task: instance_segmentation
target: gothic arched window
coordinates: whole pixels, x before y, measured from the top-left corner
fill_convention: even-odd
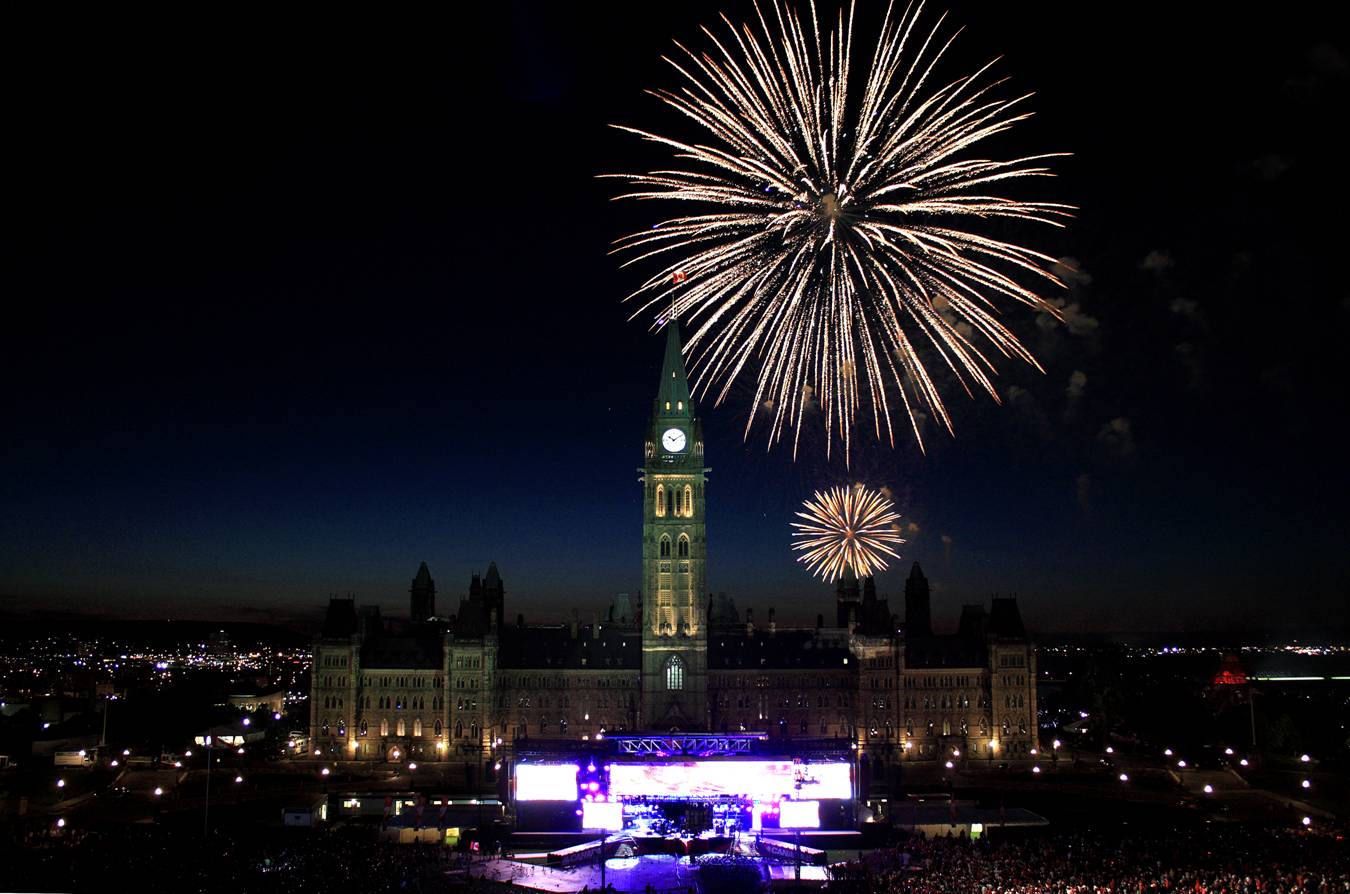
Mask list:
[[[380,720],[380,736],[389,736],[389,723],[387,718],[385,718]]]
[[[413,720],[413,737],[421,737],[423,732],[421,718]]]
[[[396,735],[401,737],[406,735],[406,727],[405,722],[401,717],[397,722]]]
[[[438,739],[442,734],[442,723],[440,720],[436,720],[434,727],[434,734]]]
[[[666,491],[663,485],[657,485],[655,493],[655,514],[659,517],[665,516],[666,512]]]
[[[368,721],[362,718],[359,723],[358,732],[358,736],[366,736],[368,733]]]
[[[671,542],[668,536],[663,535],[660,541],[659,550],[659,556],[662,558],[669,558],[671,554]]]
[[[681,534],[678,544],[678,556],[682,558],[688,558],[689,554],[689,540],[687,536]]]
[[[665,672],[666,689],[670,691],[679,691],[684,689],[685,666],[682,660],[677,656],[672,656],[666,661]]]
[[[683,493],[683,501],[682,514],[686,517],[692,517],[693,513],[693,496],[691,486],[685,486]]]

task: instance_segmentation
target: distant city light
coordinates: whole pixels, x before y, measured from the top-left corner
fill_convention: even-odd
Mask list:
[[[1311,781],[1308,779],[1303,779],[1300,786],[1304,789],[1311,789]]]
[[[1239,762],[1241,766],[1245,767],[1249,766],[1249,762],[1246,758],[1242,758]]]
[[[1062,744],[1059,739],[1055,739],[1052,743],[1052,749],[1058,749]]]
[[[1305,753],[1300,756],[1300,762],[1307,763],[1311,761],[1310,755]]]
[[[1119,780],[1123,783],[1129,781],[1129,777],[1127,773],[1123,772],[1119,774]]]
[[[237,775],[234,780],[235,784],[242,783],[243,781],[243,777],[238,775]]]
[[[56,781],[56,786],[59,788],[63,788],[66,784],[64,779],[62,777]]]
[[[124,757],[125,756],[130,756],[131,753],[129,749],[124,749],[122,753]]]
[[[410,762],[409,766],[409,770],[411,771],[417,769],[417,764],[414,762]]]
[[[59,818],[56,822],[56,826],[59,828],[64,828],[66,824],[65,818]]]
[[[1171,748],[1166,748],[1163,752],[1165,756],[1169,756],[1169,757],[1173,755],[1173,752]]]
[[[1212,794],[1214,790],[1211,784],[1206,784],[1203,788],[1204,794]]]
[[[1177,765],[1180,768],[1184,769],[1188,765],[1184,759],[1182,760],[1178,760]]]
[[[1304,816],[1302,819],[1302,824],[1306,827],[1311,825],[1312,821],[1310,816]]]
[[[1114,750],[1112,746],[1107,746],[1105,749],[1105,753],[1109,754],[1113,754]]]
[[[163,792],[162,788],[157,786],[153,791],[154,796],[162,796]]]
[[[1227,747],[1225,750],[1225,755],[1231,756],[1235,753],[1231,747]]]
[[[189,749],[184,752],[184,756],[188,757],[192,757],[193,752]]]
[[[328,776],[330,772],[329,768],[325,767],[321,771],[321,775]]]
[[[251,718],[245,717],[242,721],[242,725],[247,726],[251,725]]]
[[[119,762],[115,759],[110,762],[110,767],[115,767],[119,766]]]
[[[282,717],[281,713],[275,712],[273,716],[274,721],[279,721]]]
[[[946,761],[945,765],[947,769],[951,769],[955,766],[954,765],[952,761],[948,760],[949,761]]]
[[[1032,768],[1032,774],[1038,774],[1042,771],[1038,765],[1034,765]]]

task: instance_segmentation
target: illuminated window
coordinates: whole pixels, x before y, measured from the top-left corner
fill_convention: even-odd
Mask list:
[[[679,411],[683,411],[683,402],[681,401],[677,401],[677,410]]]
[[[666,513],[666,492],[664,486],[657,485],[655,495],[655,514],[659,517],[663,517]]]
[[[415,719],[413,723],[413,737],[421,737],[423,732],[421,719]]]
[[[401,717],[397,722],[396,735],[400,737],[406,735],[406,727],[405,722]]]
[[[389,736],[389,724],[387,718],[385,719],[381,719],[380,724],[380,736]]]
[[[681,535],[678,544],[678,556],[682,558],[687,558],[689,555],[689,541],[686,535]]]
[[[358,736],[366,736],[368,733],[368,722],[363,718],[359,723],[358,730]]]
[[[686,485],[683,492],[683,500],[682,515],[686,517],[692,517],[693,513],[693,501],[692,488]]]
[[[442,733],[442,723],[440,720],[436,720],[434,727],[434,734],[438,739]]]
[[[669,537],[663,535],[660,541],[659,550],[659,554],[661,558],[669,558],[671,554],[671,542]]]
[[[666,689],[670,691],[680,691],[684,689],[685,665],[678,656],[671,656],[668,660],[665,667]]]

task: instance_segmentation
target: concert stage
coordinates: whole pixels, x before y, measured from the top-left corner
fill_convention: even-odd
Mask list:
[[[518,831],[620,831],[641,837],[729,838],[776,829],[848,829],[854,827],[855,777],[851,745],[845,740],[770,740],[762,734],[704,735],[619,735],[592,742],[558,741],[517,742],[510,788]]]

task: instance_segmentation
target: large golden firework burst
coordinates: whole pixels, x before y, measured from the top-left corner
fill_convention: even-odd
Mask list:
[[[805,521],[790,523],[794,529],[792,549],[801,552],[797,559],[812,573],[827,581],[835,581],[849,568],[861,579],[887,567],[884,556],[901,558],[892,547],[906,542],[900,535],[898,523],[901,517],[890,500],[882,492],[856,485],[852,487],[835,487],[823,493],[818,491],[804,503],[804,510],[795,514]]]
[[[952,422],[928,365],[948,369],[968,395],[977,387],[996,399],[994,354],[1040,365],[997,316],[1004,298],[1059,317],[1059,310],[1025,283],[1062,284],[1049,270],[1054,258],[981,232],[993,218],[1061,225],[1072,206],[994,195],[993,190],[1013,179],[1048,176],[1044,154],[996,161],[971,155],[974,146],[1026,118],[1021,98],[992,99],[987,66],[968,76],[938,82],[934,69],[954,39],[919,25],[921,3],[896,16],[888,7],[871,61],[856,84],[852,76],[854,8],[839,12],[836,27],[824,36],[812,2],[805,22],[786,0],[756,6],[757,24],[736,27],[723,15],[729,35],[703,29],[713,48],[705,53],[684,48],[668,61],[686,81],[682,89],[649,91],[705,131],[706,140],[688,142],[633,128],[621,128],[674,151],[674,168],[614,175],[632,188],[618,197],[691,203],[696,209],[620,239],[615,250],[632,254],[625,264],[655,259],[662,265],[631,297],[662,326],[672,315],[690,324],[689,354],[699,392],[722,402],[742,373],[753,379],[755,396],[745,427],[746,436],[761,413],[770,420],[770,447],[792,428],[794,457],[805,420],[820,418],[828,446],[839,436],[847,458],[856,414],[867,413],[878,439],[896,443],[892,415],[901,410],[921,448],[920,416],[926,413],[951,433]]]

